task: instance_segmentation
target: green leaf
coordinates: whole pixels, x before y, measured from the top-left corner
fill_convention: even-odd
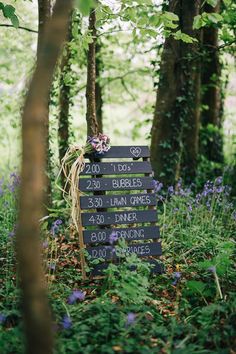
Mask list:
[[[88,16],[90,12],[91,7],[92,8],[95,8],[96,6],[96,2],[93,0],[76,0],[76,5],[83,16]]]
[[[206,23],[203,19],[202,15],[198,15],[194,17],[193,25],[193,29],[200,29],[200,28],[205,26],[206,24]]]
[[[208,20],[214,23],[217,23],[222,20],[222,16],[220,14],[216,13],[209,13],[208,16]]]
[[[175,14],[171,12],[165,11],[163,15],[167,19],[170,21],[178,21],[179,19],[178,15]]]
[[[15,13],[15,8],[11,5],[5,5],[4,9],[3,10],[4,16],[7,18],[11,18]]]
[[[177,40],[181,40],[186,43],[190,43],[197,42],[197,39],[193,37],[189,36],[189,35],[184,33],[179,30],[177,32],[173,33],[173,37]]]
[[[206,0],[206,4],[207,3],[213,7],[215,7],[217,5],[218,1],[219,0]]]
[[[20,27],[19,26],[19,20],[17,16],[16,15],[12,15],[10,18],[11,21],[13,26],[16,28]]]

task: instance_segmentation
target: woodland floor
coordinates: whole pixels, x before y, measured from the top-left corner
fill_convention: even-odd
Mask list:
[[[205,353],[234,354],[236,346],[236,309],[235,228],[236,216],[230,196],[230,187],[223,184],[222,180],[218,178],[214,182],[206,184],[201,192],[195,193],[181,186],[175,192],[171,187],[166,194],[162,194],[157,185],[159,209],[159,219],[163,248],[163,262],[166,270],[164,274],[155,276],[149,275],[145,266],[133,257],[127,258],[119,268],[112,266],[103,280],[82,282],[80,269],[77,237],[72,235],[70,226],[63,210],[52,212],[48,224],[42,225],[47,235],[42,240],[42,250],[53,315],[56,343],[55,353],[173,353],[178,354]],[[13,174],[8,182],[1,181],[0,196],[0,235],[1,239],[0,254],[1,277],[0,302],[0,353],[5,354],[24,352],[23,328],[17,284],[15,257],[14,252],[17,192],[18,177]],[[129,271],[129,262],[138,264],[138,270],[134,272]],[[54,222],[62,219],[62,224]]]

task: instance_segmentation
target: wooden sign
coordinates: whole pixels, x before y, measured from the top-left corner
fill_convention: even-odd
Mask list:
[[[122,194],[118,195],[118,194],[114,195],[94,196],[87,197],[85,196],[81,197],[80,202],[81,209],[85,209],[108,208],[128,207],[147,206],[156,206],[156,197],[154,193],[146,193],[144,194]]]
[[[100,191],[131,190],[141,190],[154,189],[154,183],[152,177],[120,177],[118,178],[81,178],[79,184],[79,189],[82,191]]]
[[[157,215],[156,210],[145,210],[140,211],[136,210],[135,211],[130,211],[108,212],[87,213],[83,213],[82,216],[82,225],[85,226],[94,225],[98,225],[131,224],[153,222],[157,222]]]
[[[104,261],[96,266],[93,271],[93,274],[100,274],[108,265],[109,261],[115,262],[124,255],[128,255],[134,253],[141,257],[145,257],[146,260],[154,265],[152,272],[157,273],[162,272],[163,267],[155,258],[161,256],[161,245],[159,241],[160,233],[157,225],[156,196],[154,192],[154,184],[151,165],[148,160],[150,153],[148,146],[114,146],[107,153],[100,155],[96,153],[85,157],[91,160],[86,162],[85,167],[82,173],[79,182],[80,198],[81,218],[83,243],[91,259],[103,259]],[[127,247],[120,249],[118,242],[121,238],[127,242]],[[112,162],[103,162],[103,159],[113,159]]]
[[[86,163],[83,171],[80,175],[110,175],[131,174],[152,173],[152,170],[150,162],[146,161],[142,161],[144,162],[121,162],[99,163]]]
[[[142,227],[117,228],[116,227],[113,231],[115,232],[118,239],[122,238],[128,241],[137,240],[155,239],[159,238],[160,235],[158,226],[144,226]],[[110,239],[111,231],[110,227],[105,229],[86,230],[83,232],[84,242],[85,244],[96,243],[109,243]]]
[[[113,146],[109,151],[102,155],[98,153],[95,153],[91,155],[86,155],[85,157],[91,158],[92,157],[104,159],[109,158],[130,158],[134,159],[145,158],[149,158],[150,156],[150,152],[148,147],[146,146]]]
[[[161,248],[160,243],[156,242],[154,243],[140,243],[129,245],[125,248],[121,249],[118,247],[113,246],[109,245],[107,246],[102,246],[87,248],[87,251],[93,260],[95,258],[112,259],[115,259],[125,255],[129,255],[130,254],[135,253],[140,256],[149,256],[156,255],[160,256],[161,254]]]

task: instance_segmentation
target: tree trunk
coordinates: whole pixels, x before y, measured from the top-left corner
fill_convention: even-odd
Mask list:
[[[101,134],[103,131],[103,110],[102,112],[103,107],[103,103],[102,88],[100,83],[98,80],[100,77],[102,67],[101,52],[101,45],[98,41],[96,44],[95,50],[96,48],[96,56],[95,61],[96,59],[96,81],[95,88],[96,108],[96,114],[98,125],[98,130]]]
[[[156,104],[152,129],[151,132],[151,158],[154,171],[155,177],[163,182],[167,185],[173,184],[180,176],[180,168],[183,168],[183,176],[186,170],[191,179],[195,174],[198,148],[199,94],[199,87],[198,64],[192,59],[197,49],[195,44],[188,44],[174,39],[170,36],[165,41],[164,47],[161,60],[159,86],[157,92]],[[184,0],[170,0],[169,5],[169,11],[176,13],[179,17],[181,31],[186,33],[195,38],[196,34],[192,29],[193,19],[199,12],[200,2]]]
[[[38,0],[38,31],[37,54],[37,60],[41,54],[43,48],[46,32],[46,26],[51,16],[51,0]],[[47,108],[45,111],[44,121],[44,125],[46,141],[45,140],[47,155],[47,160],[45,172],[46,174],[46,187],[45,202],[44,200],[45,207],[49,207],[51,204],[51,182],[50,177],[51,171],[50,154],[49,121],[49,98],[47,104]]]
[[[89,30],[93,38],[93,42],[89,44],[87,59],[87,81],[86,90],[87,110],[86,114],[87,126],[87,136],[92,136],[98,134],[98,124],[96,114],[96,88],[95,90],[96,82],[96,58],[95,60],[96,54],[96,30],[95,26],[96,22],[96,14],[93,8],[90,13],[89,20]]]
[[[23,299],[23,310],[25,322],[27,353],[32,354],[48,354],[53,352],[53,341],[51,317],[48,303],[44,278],[41,262],[41,254],[39,221],[42,215],[44,196],[43,188],[45,184],[45,177],[44,170],[46,163],[46,151],[44,121],[54,70],[61,46],[66,36],[69,14],[72,7],[72,1],[57,0],[52,18],[47,27],[45,38],[36,66],[26,99],[22,117],[22,131],[23,153],[18,223],[16,239],[16,247],[18,262],[18,268]]]
[[[221,73],[221,68],[218,48],[218,27],[213,24],[210,26],[203,28],[202,44],[203,50],[202,81],[202,100],[203,110],[201,116],[201,120],[203,131],[201,141],[201,149],[204,156],[210,161],[219,162],[223,162],[223,142],[222,135],[219,130],[222,126],[222,115],[221,88],[221,83],[220,79]],[[220,13],[220,0],[217,5],[215,8],[207,4],[204,5],[203,11],[210,13]],[[217,129],[211,129],[215,127]]]
[[[69,43],[72,39],[72,15],[70,18],[70,23],[69,30],[67,35],[67,39],[68,43],[65,47],[65,50],[62,56],[61,65],[60,82],[59,105],[59,119],[58,134],[59,154],[59,158],[61,162],[68,148],[69,142],[68,143],[69,137],[69,120],[70,98],[71,88],[69,83],[66,82],[65,77],[70,72],[71,66],[71,49]],[[61,178],[62,186],[66,185],[65,184],[65,177],[62,173]]]

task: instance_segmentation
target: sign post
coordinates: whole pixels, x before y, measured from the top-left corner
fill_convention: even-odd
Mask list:
[[[98,159],[98,155],[85,155],[90,161],[86,162],[79,181],[81,217],[80,223],[81,227],[79,239],[81,250],[85,248],[92,259],[102,258],[107,262],[100,264],[94,268],[94,274],[98,276],[108,265],[107,261],[111,260],[115,262],[119,257],[114,246],[112,248],[109,243],[111,234],[115,233],[118,239],[122,238],[126,240],[128,246],[124,250],[125,255],[134,253],[141,257],[145,257],[150,263],[154,264],[153,272],[160,273],[162,270],[162,265],[155,259],[162,255],[159,229],[157,224],[156,197],[154,191],[154,182],[152,176],[152,169],[149,160],[150,154],[148,146],[114,146],[107,152],[101,155],[101,159]],[[81,266],[83,279],[86,279],[84,254],[81,254]]]

